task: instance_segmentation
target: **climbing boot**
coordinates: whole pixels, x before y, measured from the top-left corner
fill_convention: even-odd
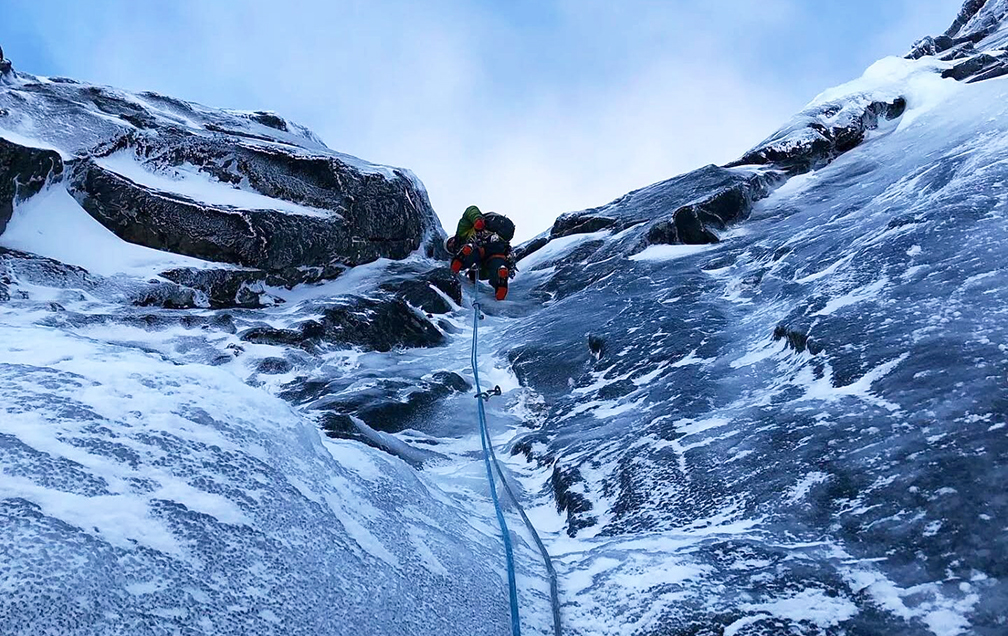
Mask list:
[[[498,285],[496,288],[496,297],[498,301],[503,300],[506,298],[508,291],[509,272],[507,266],[500,266],[497,271]]]

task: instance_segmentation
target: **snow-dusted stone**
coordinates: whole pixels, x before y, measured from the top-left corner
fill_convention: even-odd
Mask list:
[[[0,235],[4,230],[12,215],[15,202],[27,199],[40,191],[49,181],[61,178],[64,166],[60,155],[54,151],[28,147],[0,138]]]
[[[906,99],[898,98],[890,102],[850,100],[815,105],[803,112],[787,127],[776,133],[730,165],[772,165],[791,174],[799,174],[823,167],[840,155],[859,145],[864,139],[867,132],[878,127],[880,121],[898,118],[906,110]]]
[[[401,259],[418,250],[432,256],[444,256],[441,244],[444,235],[421,182],[409,171],[372,164],[329,149],[310,131],[275,114],[261,111],[247,112],[212,109],[152,93],[135,94],[58,78],[52,79],[26,75],[0,92],[0,131],[5,138],[29,137],[34,146],[54,149],[73,165],[67,187],[88,213],[125,240],[148,247],[199,258],[267,270],[366,263],[381,258]]]
[[[462,285],[459,277],[455,275],[445,266],[426,271],[415,266],[392,266],[389,270],[389,280],[381,285],[381,289],[391,292],[404,301],[428,314],[446,314],[453,310],[453,305],[458,306],[462,304]]]
[[[384,194],[379,191],[386,182],[377,180],[362,193],[359,214],[363,222],[355,227],[338,213],[294,214],[268,209],[206,203],[132,181],[89,158],[76,163],[71,175],[68,189],[85,210],[124,240],[148,247],[202,259],[270,270],[298,267],[327,267],[341,263],[352,265],[384,257],[403,258],[421,246],[425,229],[420,217],[412,215],[405,197],[399,200],[394,186]],[[409,188],[409,180],[402,180],[401,188]]]
[[[978,14],[987,2],[984,0],[965,0],[960,12],[945,33],[946,36],[953,37],[961,36],[964,27]]]
[[[386,352],[399,348],[414,347],[433,347],[443,343],[444,335],[422,314],[398,298],[349,297],[337,304],[320,309],[320,317],[303,322],[288,330],[268,326],[256,327],[241,334],[241,338],[248,342],[298,347],[311,352],[324,345],[349,345],[375,351]]]

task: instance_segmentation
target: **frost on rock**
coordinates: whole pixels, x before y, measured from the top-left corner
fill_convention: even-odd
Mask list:
[[[786,141],[824,117],[835,123],[875,103],[906,102],[902,115],[867,132],[859,144],[811,172],[792,177],[754,205],[748,218],[705,247],[653,245],[640,252],[629,250],[651,231],[645,222],[554,238],[526,256],[512,294],[530,293],[545,302],[501,338],[501,350],[526,388],[537,395],[540,429],[523,436],[518,445],[533,464],[542,463],[543,503],[561,511],[563,523],[551,540],[568,587],[572,634],[604,634],[629,626],[629,633],[662,634],[890,633],[937,634],[998,633],[1004,624],[1005,508],[996,485],[1008,476],[1005,404],[1008,279],[1005,274],[1008,92],[1003,78],[969,84],[940,77],[949,62],[887,59],[870,68],[863,78],[826,92],[773,140]],[[644,222],[653,212],[638,204],[625,215]]]
[[[54,331],[6,324],[0,332],[0,401],[5,405],[0,440],[0,510],[4,557],[0,562],[0,620],[9,634],[197,631],[201,633],[378,634],[498,634],[506,630],[506,602],[494,564],[498,559],[492,538],[473,531],[460,507],[389,456],[356,448],[349,463],[325,449],[312,425],[280,401],[247,386],[226,372],[200,365],[174,365],[148,353]]]

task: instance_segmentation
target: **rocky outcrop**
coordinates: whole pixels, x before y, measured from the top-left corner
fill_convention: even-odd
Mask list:
[[[23,146],[0,137],[0,235],[4,231],[13,213],[14,204],[38,193],[48,182],[60,179],[63,175],[64,165],[60,155],[55,151]]]
[[[348,415],[354,415],[374,430],[390,433],[396,433],[407,429],[432,412],[434,405],[450,395],[468,391],[471,385],[463,378],[454,372],[438,371],[428,378],[415,383],[393,380],[382,380],[366,391],[358,391],[346,396],[322,396],[311,404],[311,409],[325,411],[327,415],[326,420],[330,425],[327,429],[333,437],[357,438],[358,433],[352,428],[342,428],[337,425]]]
[[[906,57],[910,59],[947,54],[943,59],[957,59],[974,50],[974,47],[996,31],[1000,22],[1008,11],[1008,6],[998,0],[966,0],[954,22],[944,34],[937,36],[927,36],[917,41]]]
[[[181,268],[162,272],[161,276],[190,289],[197,290],[206,295],[207,305],[214,309],[235,308],[260,308],[279,304],[283,301],[267,292],[266,287],[269,274],[261,270],[206,270],[186,268]]]
[[[136,183],[100,165],[92,158],[85,158],[74,167],[69,182],[69,191],[87,212],[124,240],[156,249],[213,261],[229,263],[271,271],[300,267],[331,267],[339,264],[354,265],[382,258],[404,258],[420,246],[426,231],[419,215],[411,215],[405,203],[408,197],[397,201],[371,191],[359,215],[360,224],[355,225],[339,214],[325,215],[293,214],[267,209],[247,209],[206,204]]]
[[[16,73],[14,72],[12,62],[4,57],[2,48],[0,48],[0,84],[5,84],[16,78]]]
[[[130,298],[131,304],[138,307],[157,307],[165,309],[192,309],[209,307],[210,303],[206,295],[195,289],[168,282],[151,281],[151,285],[140,290]]]
[[[906,99],[898,98],[890,102],[872,101],[867,103],[851,100],[818,105],[801,113],[793,124],[779,131],[729,166],[752,165],[770,165],[790,175],[800,174],[826,166],[840,155],[858,146],[864,139],[867,132],[877,128],[880,120],[891,120],[900,117],[906,109]]]
[[[337,278],[347,268],[340,266],[322,267],[292,267],[281,270],[267,271],[255,269],[212,269],[178,268],[161,272],[160,276],[206,296],[206,306],[216,309],[229,308],[259,308],[277,305],[285,301],[267,291],[268,287],[291,289],[298,285],[316,283]]]
[[[78,157],[69,169],[68,190],[92,216],[125,240],[156,249],[272,272],[289,268],[363,264],[380,258],[401,259],[418,250],[430,256],[443,256],[440,246],[444,234],[421,183],[408,171],[376,165],[332,151],[306,129],[267,111],[233,112],[208,108],[152,93],[133,94],[67,80],[45,80],[26,75],[0,94],[0,114],[17,126],[29,128],[40,143]],[[211,182],[197,185],[214,193],[211,198],[195,199],[171,188],[178,176]],[[117,161],[125,161],[131,168],[120,175]]]
[[[636,226],[641,226],[638,239],[629,246],[629,253],[635,253],[652,244],[705,244],[719,242],[718,232],[748,217],[754,202],[766,196],[783,177],[779,172],[758,170],[733,170],[712,165],[630,193],[605,206],[563,215],[555,223],[548,240],[540,240],[520,246],[519,253],[522,258],[545,246],[551,240],[566,236],[607,230],[617,232]]]
[[[82,290],[92,292],[97,288],[99,281],[85,269],[40,256],[6,248],[0,247],[0,278],[9,287],[23,281],[36,286],[64,289]]]
[[[437,268],[426,272],[412,272],[408,271],[398,274],[393,271],[391,280],[382,284],[379,288],[392,293],[409,304],[428,314],[445,314],[453,311],[452,302],[457,306],[462,305],[462,291],[460,279],[447,268]]]
[[[967,0],[950,28],[942,35],[925,37],[916,42],[906,57],[910,59],[918,59],[927,56],[937,56],[946,61],[966,59],[954,67],[943,72],[943,77],[970,82],[984,81],[1008,74],[1008,58],[1002,51],[1008,43],[1008,34],[999,27],[1008,14],[1008,4],[1002,0]]]
[[[373,351],[386,352],[399,348],[426,347],[438,346],[444,342],[444,334],[428,320],[401,299],[384,297],[379,298],[351,297],[338,305],[321,309],[319,318],[305,321],[293,328],[283,329],[267,326],[254,327],[241,334],[241,339],[248,342],[296,347],[312,352],[325,345],[351,346]]]
[[[948,37],[954,38],[953,42],[968,41],[975,43],[980,43],[998,31],[1001,24],[1008,15],[1008,4],[1001,0],[966,0],[958,16],[944,35]]]
[[[950,38],[958,36],[960,32],[980,11],[986,3],[986,0],[966,0],[956,18],[945,33],[944,36]]]
[[[573,538],[582,528],[591,527],[597,523],[597,518],[593,515],[589,514],[593,507],[591,501],[576,487],[585,481],[577,467],[563,466],[555,463],[550,480],[557,511],[567,515],[566,533]]]
[[[992,55],[985,53],[981,53],[965,60],[942,72],[942,78],[949,78],[970,83],[996,78],[1008,74],[1008,54]]]

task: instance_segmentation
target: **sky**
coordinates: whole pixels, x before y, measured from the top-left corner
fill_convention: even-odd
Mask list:
[[[556,0],[460,1],[342,0],[236,1],[175,0],[171,2],[4,0],[0,44],[17,69],[38,75],[61,76],[133,90],[152,90],[210,106],[273,111],[313,129],[330,148],[379,163],[409,168],[424,181],[436,212],[450,229],[468,204],[504,213],[516,221],[520,240],[547,230],[559,214],[605,204],[629,191],[711,163],[728,163],[776,130],[821,91],[857,77],[878,58],[904,54],[919,36],[944,32],[955,17],[962,0],[824,0]]]

